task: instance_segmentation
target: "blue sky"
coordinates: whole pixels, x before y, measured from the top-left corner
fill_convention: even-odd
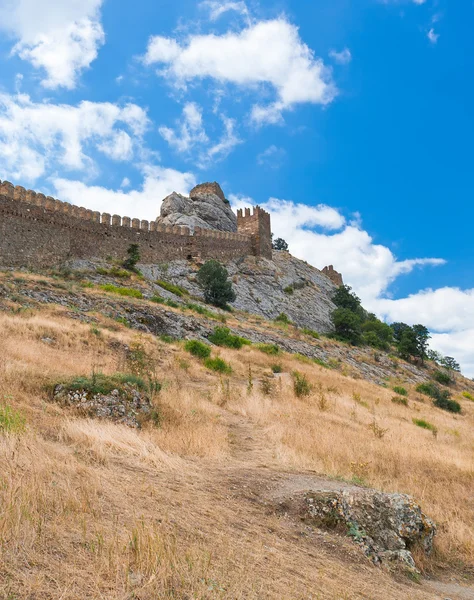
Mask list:
[[[324,0],[312,2],[219,0],[130,1],[126,0],[0,0],[0,178],[88,207],[134,217],[156,218],[162,198],[174,190],[185,193],[198,181],[218,180],[235,207],[257,202],[271,210],[274,233],[287,239],[293,253],[320,268],[331,262],[362,297],[365,305],[387,319],[424,323],[433,331],[433,346],[460,359],[466,373],[474,376],[473,202],[474,68],[473,3],[442,0]]]

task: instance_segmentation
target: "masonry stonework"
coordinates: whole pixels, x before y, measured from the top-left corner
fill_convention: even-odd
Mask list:
[[[270,215],[256,206],[252,216],[247,208],[245,216],[241,215],[237,233],[225,232],[196,227],[192,235],[188,227],[158,225],[154,222],[93,211],[72,205],[4,181],[0,183],[0,264],[6,265],[44,268],[58,265],[69,259],[124,259],[131,244],[139,244],[142,263],[156,263],[177,259],[208,259],[229,260],[252,255],[271,258]]]
[[[343,279],[341,273],[337,272],[334,268],[332,264],[323,268],[322,273],[328,277],[335,285],[339,287],[343,285]]]

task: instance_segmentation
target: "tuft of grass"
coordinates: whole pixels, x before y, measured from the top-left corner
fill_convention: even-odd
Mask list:
[[[96,394],[108,394],[114,389],[123,387],[123,385],[127,384],[141,390],[147,390],[147,385],[143,378],[136,375],[119,373],[112,375],[105,375],[101,373],[93,373],[90,377],[84,376],[79,376],[64,384],[66,388],[72,391],[84,390],[89,393]]]
[[[114,266],[109,269],[101,267],[97,267],[96,272],[101,275],[114,277],[121,278],[130,278],[132,273],[125,269],[115,266]]]
[[[164,298],[158,295],[155,295],[150,298],[150,301],[156,303],[160,304],[164,304],[166,302]]]
[[[210,357],[211,352],[211,348],[206,344],[198,340],[190,340],[185,343],[185,350],[189,352],[194,356],[198,358],[206,359],[206,358]]]
[[[123,296],[143,299],[143,295],[141,291],[133,288],[122,287],[116,286],[112,284],[105,284],[99,286],[101,290],[111,293],[117,294]]]
[[[283,291],[288,295],[293,295],[294,291],[294,290],[293,286],[289,285],[286,287],[285,287]]]
[[[438,431],[437,427],[427,421],[423,419],[419,419],[413,418],[412,421],[415,425],[419,427],[430,431],[435,435],[436,435]]]
[[[313,358],[312,361],[313,362],[316,364],[317,364],[322,367],[329,369],[334,368],[329,364],[327,363],[323,360],[319,358]]]
[[[230,329],[226,327],[215,327],[213,332],[208,339],[214,344],[218,346],[231,348],[236,349],[240,349],[244,345],[249,345],[252,343],[250,341],[243,337],[231,334]]]
[[[287,324],[288,325],[292,323],[290,319],[286,313],[281,313],[273,320],[277,323]]]
[[[156,280],[155,283],[164,289],[180,297],[184,296],[185,295],[189,295],[189,292],[181,286],[174,284],[168,282],[163,280]]]
[[[394,392],[400,396],[408,396],[408,392],[404,387],[400,386],[395,386],[393,389]]]
[[[408,405],[408,400],[404,397],[398,396],[394,396],[393,398],[392,396],[391,402],[395,404],[402,405],[407,407]]]
[[[293,387],[295,395],[300,398],[301,397],[310,396],[312,389],[312,387],[305,375],[297,371],[292,372],[293,380]]]
[[[474,402],[474,396],[470,393],[466,391],[464,391],[463,393],[462,391],[462,396],[467,399]]]
[[[281,351],[279,346],[276,344],[271,344],[261,343],[256,345],[256,348],[262,352],[263,352],[269,355],[279,355]]]
[[[307,328],[303,328],[302,331],[302,333],[311,337],[315,339],[320,339],[320,337],[319,333],[311,329]]]
[[[202,306],[194,303],[186,303],[185,306],[186,309],[191,310],[199,314],[207,317],[225,322],[225,317]]]
[[[283,370],[281,365],[279,364],[274,364],[270,366],[273,373],[277,374],[282,373]]]
[[[19,434],[25,431],[26,427],[26,418],[22,415],[20,411],[14,410],[10,405],[6,404],[4,405],[0,405],[0,432],[11,434]]]
[[[159,336],[159,338],[160,340],[165,343],[173,343],[177,341],[174,337],[171,336],[166,334],[163,334]]]
[[[205,367],[209,369],[220,373],[227,374],[231,374],[232,370],[231,366],[222,359],[218,357],[213,358],[206,358],[204,362]]]
[[[166,303],[167,306],[174,308],[179,308],[180,305],[176,302],[170,299],[167,299],[165,303]]]

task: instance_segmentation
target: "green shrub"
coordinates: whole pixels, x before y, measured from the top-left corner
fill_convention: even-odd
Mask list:
[[[181,297],[184,295],[188,295],[189,293],[188,291],[180,286],[161,280],[156,280],[155,283],[161,287],[169,292]]]
[[[197,274],[197,282],[203,290],[205,301],[218,307],[228,309],[227,303],[232,302],[237,298],[231,282],[228,278],[228,271],[218,260],[208,260],[205,264],[201,266]]]
[[[68,390],[74,391],[83,390],[89,393],[96,394],[108,394],[114,389],[119,388],[125,384],[129,384],[138,389],[143,390],[147,389],[147,385],[143,378],[136,375],[119,373],[112,375],[105,375],[101,373],[93,373],[90,377],[84,376],[78,376],[65,384]]]
[[[280,354],[280,349],[278,345],[276,344],[269,344],[261,343],[256,345],[257,349],[269,355],[276,355]]]
[[[292,285],[288,285],[288,286],[284,288],[283,292],[289,295],[293,295],[294,291],[294,289]]]
[[[163,334],[159,336],[159,338],[160,340],[165,343],[173,343],[177,341],[174,337],[173,337],[169,335]]]
[[[140,259],[140,255],[139,248],[138,244],[131,244],[127,250],[127,257],[122,264],[124,268],[130,271],[136,271],[136,265]]]
[[[393,401],[391,402],[399,405],[408,406],[408,400],[404,397],[399,396],[395,396],[390,400]]]
[[[131,278],[131,272],[116,266],[114,266],[109,269],[101,267],[97,267],[96,270],[97,273],[106,276],[110,276],[120,278]]]
[[[427,383],[423,383],[419,384],[416,388],[416,391],[425,395],[427,395],[434,399],[435,399],[439,396],[440,390],[438,386],[434,383],[433,382],[429,382]]]
[[[453,413],[461,413],[461,405],[456,401],[450,399],[446,397],[441,397],[441,398],[434,400],[434,405],[439,408]]]
[[[294,392],[297,397],[304,397],[310,395],[312,388],[310,384],[305,375],[297,371],[292,372],[293,380],[293,384]]]
[[[193,356],[204,359],[209,357],[211,353],[211,348],[206,344],[198,340],[190,340],[185,343],[185,350],[191,353]]]
[[[275,322],[285,324],[291,324],[291,321],[288,316],[284,313],[280,313],[274,320]]]
[[[244,345],[250,344],[250,341],[245,338],[235,335],[231,334],[230,329],[226,327],[215,327],[214,332],[209,336],[209,340],[214,344],[218,346],[222,346],[236,349],[240,349]]]
[[[225,317],[206,308],[200,305],[193,303],[186,303],[185,308],[186,308],[209,318],[216,319],[225,322]]]
[[[6,405],[0,405],[0,431],[2,432],[16,434],[22,433],[26,427],[26,419],[20,412],[15,410],[9,405],[5,404]]]
[[[418,385],[416,389],[419,392],[431,397],[435,406],[439,408],[450,412],[457,413],[461,412],[461,405],[457,402],[450,399],[451,395],[448,389],[440,389],[438,385],[432,381],[428,383],[423,383]]]
[[[102,290],[110,293],[114,293],[119,295],[124,296],[136,298],[143,298],[143,295],[141,291],[133,288],[120,287],[110,284],[105,284],[100,286]]]
[[[401,396],[408,396],[408,392],[404,387],[400,386],[395,386],[393,389],[393,391],[397,394]]]
[[[170,299],[167,299],[165,303],[166,303],[167,306],[174,308],[179,308],[180,305],[176,302]]]
[[[152,302],[160,304],[164,304],[165,303],[165,299],[163,297],[156,295],[152,296],[150,299],[151,303]]]
[[[278,364],[274,364],[270,366],[273,373],[277,374],[282,373],[282,366]]]
[[[433,432],[433,434],[436,434],[438,430],[437,431],[437,427],[430,423],[422,419],[419,419],[413,418],[412,421],[417,426],[422,428]]]
[[[312,361],[322,367],[330,369],[331,368],[332,368],[330,364],[327,363],[323,360],[319,358],[313,358]]]
[[[204,364],[207,368],[217,372],[227,374],[231,374],[232,370],[231,366],[222,359],[218,357],[214,358],[209,358],[205,359]]]
[[[435,371],[432,376],[435,381],[443,385],[450,385],[453,381],[451,377],[448,373],[441,371]]]
[[[315,339],[320,339],[320,337],[319,333],[311,329],[307,328],[303,328],[302,331],[304,334],[309,336]]]
[[[470,393],[466,391],[464,391],[463,393],[462,391],[462,396],[467,399],[474,402],[474,396]]]

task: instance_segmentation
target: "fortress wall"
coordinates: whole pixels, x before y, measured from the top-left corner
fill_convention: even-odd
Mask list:
[[[253,208],[253,214],[251,214],[250,208],[240,209],[237,212],[237,223],[239,232],[248,235],[252,240],[252,254],[270,259],[272,258],[271,226],[269,213],[258,206]]]
[[[195,258],[228,260],[252,254],[252,242],[250,236],[196,228],[193,236],[187,227],[157,225],[148,221],[95,212],[50,198],[7,182],[0,183],[0,264],[15,266],[46,267],[58,265],[69,259],[76,258],[125,259],[130,244],[139,244],[142,262],[156,263],[177,259]]]

